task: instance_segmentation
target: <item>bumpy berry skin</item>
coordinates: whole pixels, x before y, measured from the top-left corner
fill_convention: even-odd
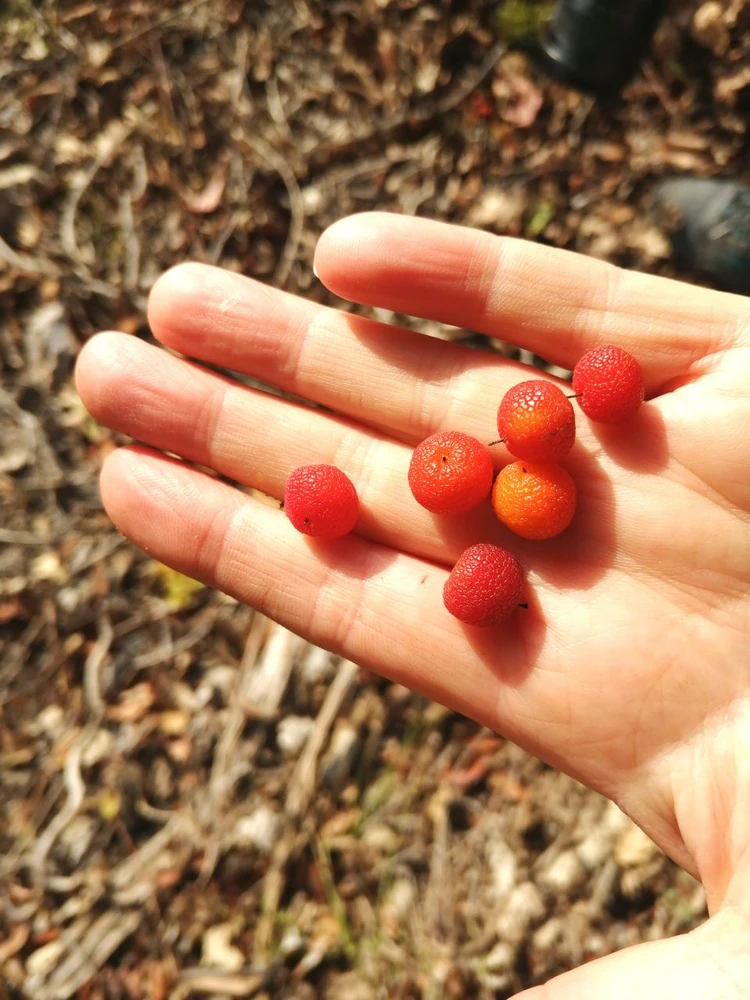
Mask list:
[[[302,533],[309,536],[328,539],[340,537],[350,532],[355,526],[359,511],[359,503],[356,491],[350,479],[336,466],[325,464],[316,464],[296,468],[288,479],[284,496],[284,509],[293,526]]]
[[[453,515],[466,512],[481,503],[489,494],[492,487],[493,471],[492,459],[485,446],[475,438],[458,431],[437,432],[423,441],[414,449],[408,472],[408,480],[411,491],[418,503],[433,513],[443,515]]]
[[[520,603],[524,581],[523,571],[517,559],[507,551],[495,545],[480,543],[467,548],[459,558],[444,586],[443,597],[446,609],[463,623],[482,627],[494,625],[508,618]]]
[[[497,415],[498,431],[509,451],[516,457],[539,462],[555,462],[563,458],[572,448],[575,438],[575,413],[572,405],[560,388],[550,382],[539,380],[529,380],[512,387],[503,397]]]
[[[642,370],[637,360],[627,352],[614,345],[603,345],[584,354],[573,371],[572,385],[581,409],[591,420],[606,423],[617,423],[632,417],[640,406],[644,398],[644,384]]]
[[[493,509],[498,517],[508,528],[521,537],[532,540],[540,540],[552,538],[566,529],[571,522],[576,509],[577,493],[575,483],[565,469],[554,463],[533,463],[523,460],[504,467],[499,474],[493,487],[492,500]]]

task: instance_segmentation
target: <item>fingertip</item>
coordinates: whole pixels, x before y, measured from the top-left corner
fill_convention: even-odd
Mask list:
[[[321,282],[333,291],[347,279],[353,278],[351,270],[377,246],[384,225],[388,225],[389,219],[388,213],[376,212],[364,212],[345,217],[333,223],[321,234],[316,247],[313,265],[314,272]]]
[[[198,300],[201,287],[205,285],[208,272],[213,271],[211,267],[195,262],[184,262],[171,267],[158,278],[152,287],[149,295],[147,307],[147,319],[154,336],[161,340],[165,331],[170,329],[173,319],[187,304],[189,300]]]
[[[112,520],[117,524],[117,515],[121,508],[129,506],[135,491],[133,487],[138,485],[143,469],[142,463],[146,450],[137,446],[126,446],[117,449],[109,454],[104,460],[100,473],[99,482],[100,493],[105,509]]]
[[[96,334],[82,347],[76,362],[74,377],[76,390],[90,415],[99,421],[102,417],[111,394],[113,380],[118,378],[122,371],[123,349],[126,349],[132,338],[128,335],[114,331],[105,331]]]
[[[235,515],[252,503],[246,495],[177,459],[142,446],[124,447],[111,454],[104,463],[100,477],[100,491],[104,507],[114,526],[134,544],[175,569],[208,583],[214,583],[221,564],[222,556]]]
[[[160,536],[180,549],[189,547],[189,524],[174,511],[193,508],[198,509],[199,498],[188,469],[179,461],[140,445],[129,445],[117,449],[106,458],[101,469],[99,483],[101,499],[106,512],[117,529],[146,552]]]
[[[99,342],[101,338],[107,338],[107,333],[97,333],[84,344],[76,359],[74,370],[74,383],[77,392],[91,413],[87,403],[88,390],[90,389],[92,372],[97,368],[97,359],[99,355]]]
[[[99,491],[103,507],[107,515],[117,530],[124,534],[122,522],[122,512],[127,503],[128,490],[124,497],[123,487],[128,483],[127,466],[127,459],[123,457],[124,448],[120,448],[111,453],[105,458],[99,473]]]

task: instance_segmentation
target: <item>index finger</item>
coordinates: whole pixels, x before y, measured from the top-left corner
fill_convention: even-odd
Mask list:
[[[336,222],[320,237],[315,258],[316,272],[331,291],[352,301],[468,328],[509,341],[570,370],[584,352],[602,343],[614,343],[633,353],[642,364],[646,383],[652,393],[712,355],[736,345],[742,335],[749,337],[750,309],[745,298],[622,268],[572,252],[450,224],[383,213],[362,213]]]

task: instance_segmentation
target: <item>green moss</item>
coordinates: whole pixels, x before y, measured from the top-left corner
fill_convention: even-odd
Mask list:
[[[547,227],[554,217],[555,213],[555,206],[549,201],[542,200],[538,202],[533,215],[527,224],[525,230],[527,237],[534,238],[544,233]]]
[[[496,25],[499,36],[511,43],[533,40],[540,36],[554,8],[554,3],[546,2],[534,2],[534,0],[505,0],[498,8],[496,16]]]
[[[328,906],[339,927],[342,951],[351,961],[356,958],[357,950],[347,916],[346,906],[337,889],[331,865],[330,857],[322,841],[318,837],[314,842],[314,851]]]

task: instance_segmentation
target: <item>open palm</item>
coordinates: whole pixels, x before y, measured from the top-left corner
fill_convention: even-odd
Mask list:
[[[313,409],[252,388],[122,334],[102,334],[85,346],[76,374],[82,398],[95,417],[145,444],[112,454],[101,477],[104,503],[119,530],[163,561],[238,597],[312,640],[472,716],[616,800],[664,849],[705,882],[714,918],[688,938],[646,946],[585,966],[543,988],[545,999],[740,997],[750,989],[745,893],[750,884],[750,444],[750,309],[744,299],[639,274],[536,245],[415,219],[366,214],[339,222],[322,236],[316,256],[317,272],[328,287],[347,299],[492,334],[570,369],[586,348],[614,342],[639,357],[650,399],[627,426],[594,425],[578,412],[577,442],[566,464],[579,486],[579,508],[571,529],[550,542],[524,542],[504,530],[487,505],[460,518],[437,518],[415,504],[406,476],[412,445],[438,429],[458,429],[490,442],[500,396],[530,373],[519,363],[319,306],[216,268],[184,264],[165,275],[153,289],[148,318],[159,341],[190,358],[242,373],[325,407]],[[517,554],[528,571],[530,607],[502,626],[484,631],[462,626],[443,607],[441,593],[449,568],[466,545],[480,540],[500,543]],[[283,514],[193,467],[199,464],[279,499],[292,468],[315,461],[334,462],[355,482],[363,508],[356,536],[322,544],[298,535]]]

